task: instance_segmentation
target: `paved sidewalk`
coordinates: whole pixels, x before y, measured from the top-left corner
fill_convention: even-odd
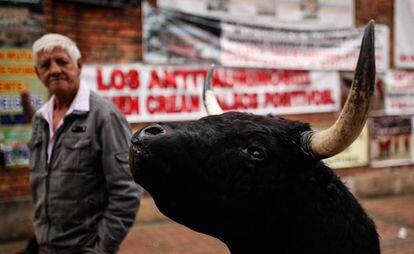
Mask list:
[[[122,244],[119,254],[229,254],[227,247],[217,239],[193,231],[185,227],[171,221],[162,216],[155,207],[151,198],[143,198],[142,205],[138,217],[136,226],[133,227],[127,237]],[[380,235],[382,254],[414,254],[414,193],[413,195],[401,196],[385,197],[366,200],[361,200],[362,205],[375,221]],[[0,254],[11,254],[16,253],[26,244],[25,240],[0,244]]]
[[[376,199],[361,201],[366,210],[372,217],[376,223],[378,231],[380,235],[382,254],[414,254],[414,195],[404,196]]]
[[[155,223],[149,223],[145,222],[140,224],[138,219],[137,225],[133,228],[123,243],[120,250],[119,254],[133,254],[137,253],[142,254],[230,254],[225,245],[216,239],[193,231],[168,220],[160,220]],[[375,221],[380,235],[382,254],[414,254],[414,195],[408,196],[400,196],[365,200],[361,200],[362,205]]]

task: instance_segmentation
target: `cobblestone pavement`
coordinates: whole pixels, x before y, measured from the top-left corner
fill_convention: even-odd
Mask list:
[[[220,254],[229,254],[227,247],[222,243],[216,239],[193,231],[170,221],[163,221],[156,223],[145,223],[145,225],[138,224],[130,232],[121,247],[119,254]],[[414,254],[414,195],[408,196],[400,196],[365,200],[361,200],[362,205],[375,221],[380,235],[382,254]]]

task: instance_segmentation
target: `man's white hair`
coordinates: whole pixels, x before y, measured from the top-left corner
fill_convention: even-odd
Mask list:
[[[52,51],[55,47],[59,47],[63,49],[68,53],[74,64],[81,58],[81,54],[75,42],[66,36],[60,34],[54,33],[50,33],[44,35],[33,43],[33,53],[34,63],[36,67],[38,64],[38,53],[42,51],[48,52]]]

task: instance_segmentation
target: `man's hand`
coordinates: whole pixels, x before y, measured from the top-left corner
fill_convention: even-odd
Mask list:
[[[28,92],[27,91],[23,91],[20,95],[21,99],[21,103],[23,111],[23,114],[29,122],[30,122],[36,110],[35,109],[30,102],[30,96]]]

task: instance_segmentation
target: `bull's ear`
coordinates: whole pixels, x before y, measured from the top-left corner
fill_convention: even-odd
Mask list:
[[[359,57],[352,84],[348,97],[340,115],[335,123],[328,129],[318,132],[305,132],[302,136],[302,144],[303,150],[310,154],[314,157],[319,159],[331,157],[341,152],[345,149],[358,137],[364,126],[367,118],[372,96],[374,91],[375,75],[375,37],[374,22],[372,19],[365,29],[360,51]]]
[[[215,68],[214,64],[212,64],[206,76],[206,78],[204,82],[203,97],[203,102],[208,115],[218,115],[223,113],[223,111],[218,102],[214,94],[212,84],[214,69]]]

